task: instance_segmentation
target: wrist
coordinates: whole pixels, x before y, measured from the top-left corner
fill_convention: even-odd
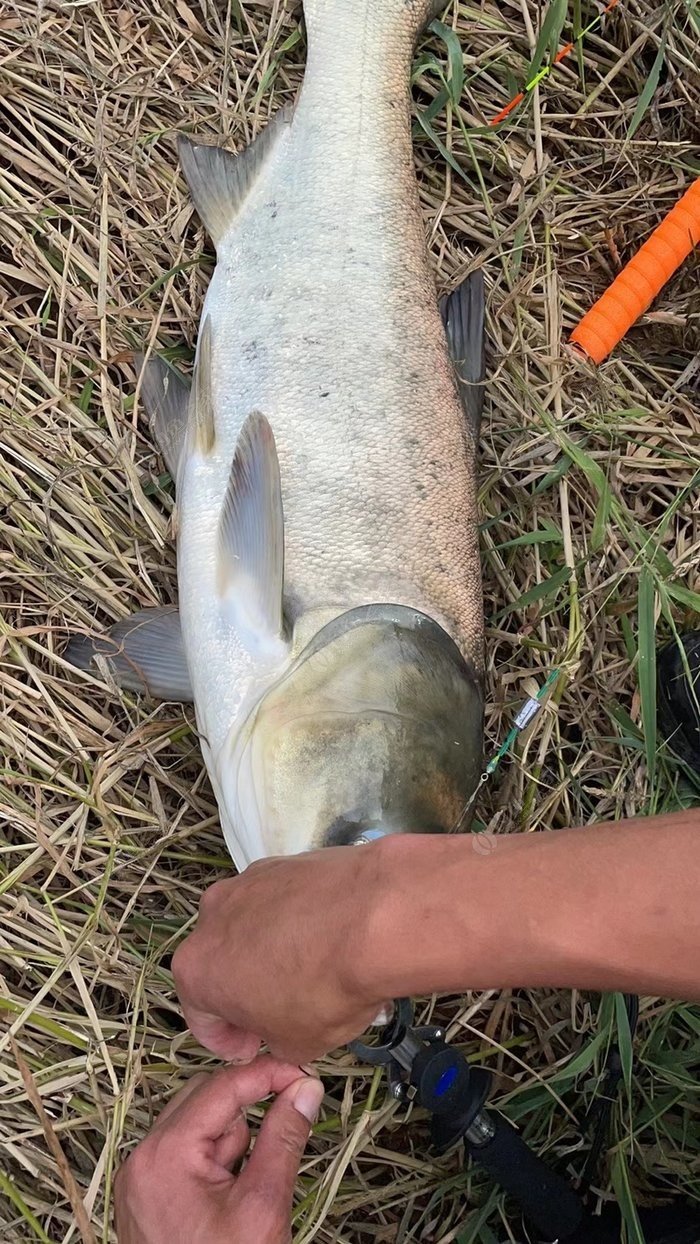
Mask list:
[[[546,840],[550,835],[512,835],[489,840],[487,851],[475,834],[447,835],[402,835],[388,838],[367,848],[375,853],[364,949],[358,963],[363,991],[374,999],[544,984],[543,966],[554,967],[572,948],[558,945],[558,903],[549,886],[539,886],[534,875],[548,861]],[[540,901],[548,890],[548,902]]]
[[[467,963],[464,951],[469,942],[466,903],[456,909],[450,894],[468,886],[468,859],[462,837],[406,833],[390,836],[367,847],[368,880],[364,943],[358,966],[363,996],[374,1001],[443,991],[461,986],[444,983],[455,978],[464,986]]]

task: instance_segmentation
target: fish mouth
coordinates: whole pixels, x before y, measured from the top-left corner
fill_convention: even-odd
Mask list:
[[[397,828],[384,825],[362,825],[350,819],[340,817],[329,829],[324,837],[324,846],[358,846],[373,843],[388,837],[403,836],[409,831],[405,828]],[[421,826],[421,834],[441,834],[445,832],[442,826]]]
[[[355,837],[350,841],[349,845],[361,845],[376,841],[388,835],[391,831],[378,827],[370,827],[356,833]]]

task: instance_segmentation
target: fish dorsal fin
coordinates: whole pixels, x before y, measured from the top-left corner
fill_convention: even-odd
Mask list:
[[[136,356],[135,363],[141,374],[141,398],[151,429],[172,479],[176,481],[178,467],[186,432],[190,394],[190,388],[183,376],[159,357],[152,357],[144,367],[143,356]]]
[[[441,301],[441,311],[447,337],[449,351],[455,368],[458,385],[468,423],[475,439],[479,438],[484,392],[484,320],[485,316],[483,275],[480,269],[469,275],[450,295]]]
[[[214,448],[216,436],[213,395],[212,390],[212,336],[211,317],[207,315],[202,326],[199,338],[194,375],[193,395],[190,407],[190,414],[193,442],[197,451],[205,456],[210,454]]]
[[[183,136],[179,139],[179,154],[181,164],[196,210],[214,243],[217,247],[259,175],[279,135],[291,120],[291,109],[285,107],[276,113],[272,120],[250,145],[237,155],[221,147],[194,143]]]
[[[231,597],[238,617],[256,641],[281,637],[283,628],[282,600],[284,569],[284,524],[279,466],[273,433],[268,420],[257,411],[247,417],[240,434],[233,461],[219,529],[218,560],[218,586],[221,597]]]

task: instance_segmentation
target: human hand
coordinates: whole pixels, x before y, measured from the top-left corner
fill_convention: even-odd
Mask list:
[[[245,1066],[231,1066],[193,1080],[164,1108],[150,1134],[136,1148],[118,1172],[115,1185],[115,1218],[119,1244],[252,1244],[287,1244],[291,1239],[291,1212],[294,1185],[311,1124],[320,1109],[324,1089],[319,1079],[300,1073],[300,1068],[263,1057]],[[243,1110],[272,1093],[277,1095],[262,1124],[252,1154],[238,1177],[230,1172],[248,1151],[250,1135]]]
[[[368,844],[358,848],[333,848],[255,863],[239,877],[218,882],[203,894],[197,926],[176,950],[172,965],[176,986],[189,1028],[203,1045],[225,1059],[253,1058],[263,1038],[275,1055],[296,1062],[307,1062],[360,1035],[380,1012],[385,1000],[380,986],[362,984],[360,964],[378,966],[377,946],[368,954],[375,906],[389,901],[382,875],[380,844]]]

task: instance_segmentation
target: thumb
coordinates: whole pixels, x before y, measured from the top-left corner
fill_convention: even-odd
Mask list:
[[[297,1175],[312,1123],[317,1118],[324,1096],[324,1087],[320,1080],[311,1076],[305,1076],[293,1083],[276,1098],[266,1115],[249,1160],[239,1180],[239,1189],[248,1192],[263,1191],[286,1211],[290,1210]]]

